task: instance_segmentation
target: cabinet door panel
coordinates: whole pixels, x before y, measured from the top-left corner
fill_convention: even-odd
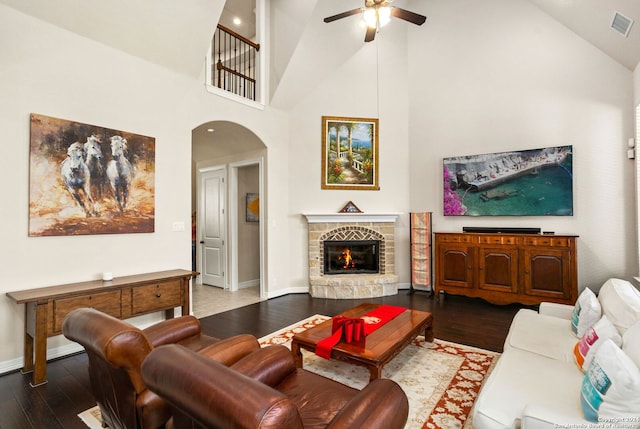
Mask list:
[[[439,263],[438,276],[440,285],[467,288],[471,288],[473,285],[472,273],[473,263],[472,261],[473,249],[467,246],[445,245],[441,245],[439,249]]]
[[[571,289],[571,270],[569,261],[570,257],[569,251],[543,249],[545,250],[532,250],[524,251],[525,256],[524,261],[524,292],[529,295],[561,299],[570,299],[569,293]]]
[[[517,293],[518,285],[517,271],[518,267],[517,249],[505,247],[503,248],[488,248],[484,247],[479,249],[478,272],[478,289],[497,291],[507,293]]]

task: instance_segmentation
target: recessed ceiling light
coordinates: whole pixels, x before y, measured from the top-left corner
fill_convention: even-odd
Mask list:
[[[236,17],[233,19],[233,23],[237,26],[241,24],[242,22],[240,18]]]
[[[208,127],[207,132],[213,133],[215,130],[213,128],[209,128]]]

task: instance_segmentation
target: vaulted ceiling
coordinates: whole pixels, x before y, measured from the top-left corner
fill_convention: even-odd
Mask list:
[[[215,26],[219,19],[225,6],[225,0],[190,0],[187,4],[170,0],[111,0],[107,2],[99,0],[0,0],[4,4],[57,26],[125,52],[191,76],[196,76],[202,71],[202,62]],[[628,69],[634,70],[640,60],[640,1],[636,0],[527,0],[606,53]],[[609,27],[615,10],[636,21],[627,38],[614,31]],[[359,7],[363,4],[363,0],[341,0],[332,2],[318,1],[316,8],[326,9],[330,2],[336,7],[335,13]],[[227,0],[227,9],[234,14],[253,14],[253,0]],[[411,9],[413,5],[428,16],[429,0],[395,0],[396,5]],[[278,3],[285,3],[290,0],[271,0],[272,6],[278,8]],[[313,12],[311,19],[322,19]],[[345,33],[343,37],[352,37]],[[339,27],[335,26],[332,33]]]

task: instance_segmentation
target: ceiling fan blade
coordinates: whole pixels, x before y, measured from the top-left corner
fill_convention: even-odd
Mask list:
[[[367,28],[365,36],[365,43],[368,42],[370,42],[374,40],[376,32],[376,28],[372,28],[367,26]]]
[[[391,7],[391,15],[395,17],[399,18],[417,25],[422,25],[426,21],[426,17],[422,15],[413,12],[397,7]]]
[[[324,18],[324,23],[328,23],[350,16],[355,15],[362,12],[364,8],[359,8],[357,9],[356,9],[345,12],[328,17]]]

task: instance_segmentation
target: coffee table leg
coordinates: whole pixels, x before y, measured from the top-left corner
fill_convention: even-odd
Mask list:
[[[382,366],[369,366],[370,378],[370,382],[371,382],[377,379],[382,378]]]
[[[292,341],[291,348],[295,363],[297,368],[301,368],[303,367],[303,363],[302,354],[299,345],[296,341]]]
[[[434,339],[433,326],[431,322],[426,328],[425,331],[425,340],[428,342],[433,342]]]

